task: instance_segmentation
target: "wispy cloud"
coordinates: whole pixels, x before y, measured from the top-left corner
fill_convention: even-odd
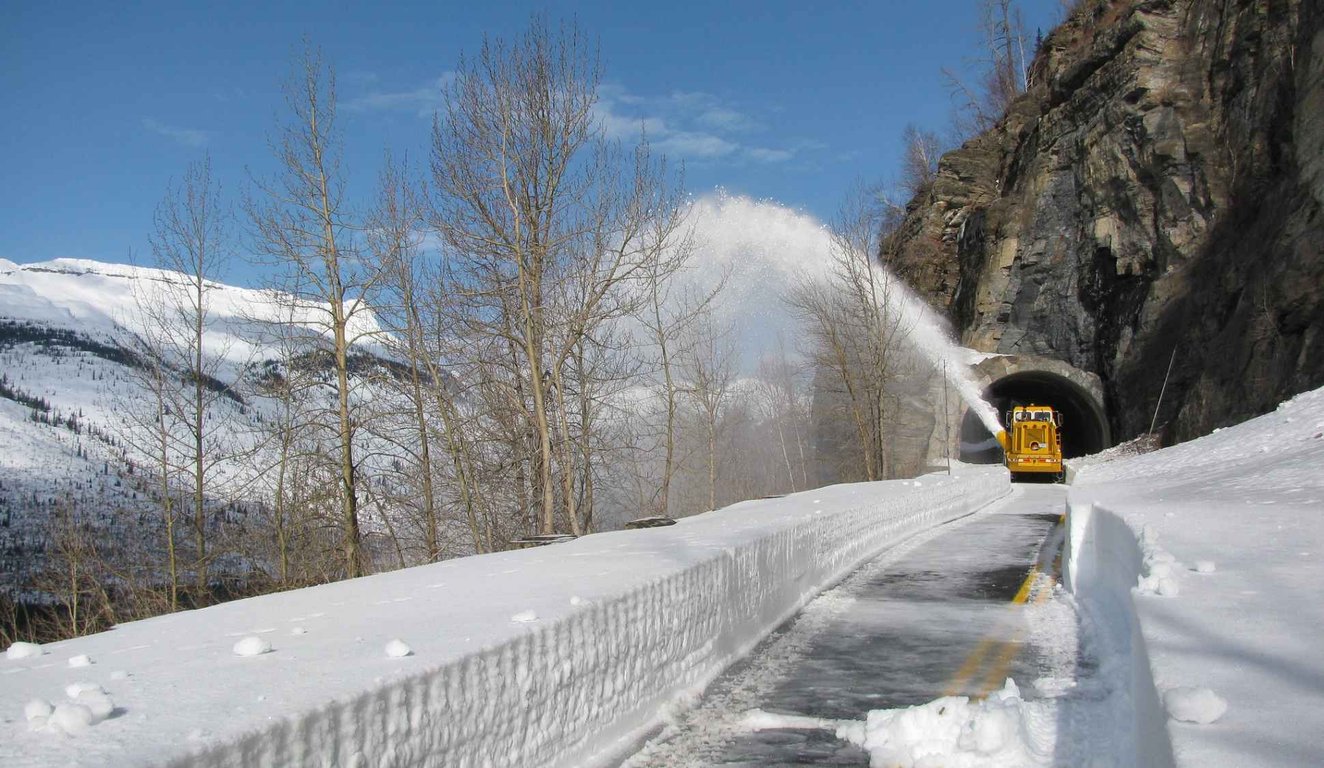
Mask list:
[[[748,158],[756,162],[767,163],[776,163],[789,161],[795,157],[797,151],[790,149],[778,149],[759,147],[750,147],[745,150],[745,153]]]
[[[431,117],[443,104],[443,89],[454,79],[454,73],[447,72],[427,83],[414,88],[398,90],[386,90],[379,87],[375,77],[363,77],[363,84],[372,88],[355,97],[342,101],[340,105],[344,111],[359,113],[401,111],[412,112],[421,117]]]
[[[152,118],[143,118],[141,122],[144,128],[152,132],[170,139],[182,145],[192,147],[199,147],[206,146],[211,138],[211,132],[199,129],[187,128],[166,124]]]
[[[643,131],[656,150],[675,158],[701,162],[746,163],[770,164],[786,162],[813,148],[808,142],[794,142],[781,146],[769,145],[766,139],[756,144],[751,141],[751,136],[768,133],[766,125],[758,116],[715,95],[700,91],[673,91],[665,95],[652,97],[634,94],[620,84],[612,83],[601,86],[596,116],[607,137],[625,140],[637,139]]]

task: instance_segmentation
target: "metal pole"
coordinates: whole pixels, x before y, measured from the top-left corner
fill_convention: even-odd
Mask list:
[[[1173,364],[1175,359],[1176,347],[1174,346],[1167,371],[1164,378],[1160,393],[1151,422],[1148,434],[1152,435],[1155,428],[1157,416],[1162,402]]]
[[[949,477],[952,473],[951,462],[950,424],[951,418],[948,402],[948,389],[947,362],[944,358],[943,365],[943,372],[942,376],[943,380],[944,395],[943,400],[944,408],[943,415],[945,435],[944,446],[944,451],[947,462],[947,470]]]

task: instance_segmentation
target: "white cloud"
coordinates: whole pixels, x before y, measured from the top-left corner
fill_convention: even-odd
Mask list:
[[[764,123],[747,111],[725,101],[716,95],[700,91],[673,91],[663,96],[647,97],[632,93],[617,82],[601,86],[595,116],[607,137],[627,141],[638,139],[642,129],[657,151],[679,159],[709,162],[742,163],[777,163],[791,160],[801,152],[819,149],[806,141],[782,147],[748,144],[747,134],[767,132]]]
[[[185,128],[166,124],[151,118],[143,118],[141,122],[144,128],[152,132],[170,139],[182,145],[192,147],[202,147],[209,143],[211,136],[211,132],[199,129]]]
[[[730,156],[740,148],[738,144],[715,135],[698,132],[673,132],[654,142],[654,147],[664,155],[698,159],[712,159]]]
[[[716,106],[708,109],[698,116],[697,121],[701,124],[714,129],[742,133],[758,130],[761,126],[749,116],[728,107]]]
[[[400,90],[391,90],[373,89],[353,98],[341,102],[341,108],[348,112],[361,113],[395,111],[411,111],[421,117],[431,117],[443,105],[443,90],[454,78],[454,73],[447,72],[428,83],[412,89]],[[376,77],[362,79],[365,85],[375,85]]]
[[[746,149],[745,153],[748,158],[756,162],[765,163],[777,163],[791,160],[796,155],[795,150],[791,149],[775,149],[759,147],[751,147]]]

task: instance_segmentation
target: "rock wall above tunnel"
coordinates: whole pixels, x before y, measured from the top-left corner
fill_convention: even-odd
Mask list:
[[[1098,377],[1113,438],[1124,441],[1148,429],[1170,361],[1172,374],[1157,417],[1179,441],[1263,412],[1293,393],[1324,384],[1324,135],[1324,4],[1294,0],[1239,2],[1232,0],[1092,0],[1046,38],[1030,70],[1030,88],[997,126],[944,157],[932,188],[911,202],[901,228],[884,246],[883,259],[952,317],[966,345],[985,352],[1053,358]]]

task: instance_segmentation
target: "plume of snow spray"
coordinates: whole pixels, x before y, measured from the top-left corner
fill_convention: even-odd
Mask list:
[[[781,297],[799,278],[829,279],[835,245],[828,229],[811,216],[772,202],[718,192],[691,201],[690,219],[703,252],[683,277],[702,293],[724,279],[725,285],[720,302],[722,309],[740,322],[739,336],[746,374],[752,371],[761,355],[772,349],[780,336],[795,336],[796,323]],[[956,344],[942,319],[896,277],[878,265],[880,283],[887,286],[884,311],[904,324],[916,352],[930,361],[945,377],[993,435],[1002,429],[993,408],[982,399],[980,388],[970,374],[970,351]]]
[[[945,322],[913,291],[883,266],[875,264],[871,266],[879,282],[888,288],[882,292],[883,309],[905,330],[904,337],[914,350],[929,360],[944,376],[992,435],[1003,429],[993,408],[982,396],[981,389],[970,373],[970,350],[957,344]]]

